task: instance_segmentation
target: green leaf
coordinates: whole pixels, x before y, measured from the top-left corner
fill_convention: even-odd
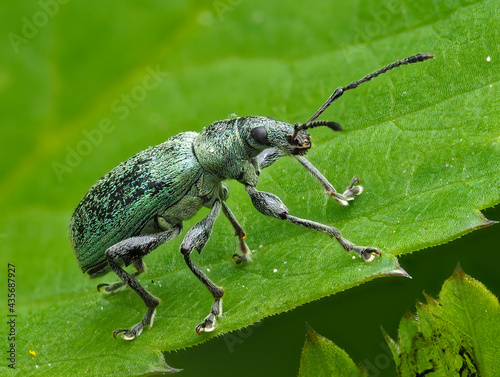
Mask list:
[[[16,358],[18,374],[107,374],[119,369],[135,375],[164,369],[158,352],[185,348],[311,301],[353,287],[378,277],[401,273],[395,256],[442,243],[491,223],[478,212],[499,202],[499,37],[497,1],[403,2],[395,9],[374,1],[355,2],[289,6],[288,2],[249,2],[200,5],[177,1],[142,4],[133,1],[69,2],[48,10],[37,2],[2,5],[6,17],[0,28],[5,37],[0,47],[8,58],[0,68],[0,100],[2,104],[0,187],[0,228],[2,255],[16,267]],[[137,323],[145,309],[138,296],[128,290],[104,297],[94,289],[98,283],[116,281],[112,274],[94,282],[81,275],[67,239],[67,224],[78,201],[103,174],[138,151],[185,130],[201,131],[203,127],[230,114],[271,116],[292,123],[306,120],[338,85],[344,85],[388,63],[418,52],[435,54],[435,60],[402,67],[347,93],[321,117],[340,122],[346,131],[337,134],[317,129],[309,158],[340,191],[357,175],[366,191],[348,207],[341,207],[325,196],[316,182],[292,159],[283,159],[262,173],[258,188],[279,195],[294,215],[337,226],[354,243],[381,248],[383,256],[369,265],[353,259],[328,237],[258,214],[240,185],[230,181],[231,196],[227,202],[247,232],[249,246],[257,251],[251,264],[237,269],[230,260],[237,243],[229,240],[234,232],[224,219],[219,220],[204,252],[193,259],[216,283],[225,286],[224,315],[214,333],[197,336],[193,330],[210,308],[211,298],[201,284],[188,271],[179,252],[180,238],[147,256],[148,272],[139,281],[162,300],[153,328],[131,343],[111,338],[112,330]],[[207,214],[203,212],[184,225],[186,230]],[[0,269],[0,281],[6,281],[6,269]],[[2,375],[13,372],[2,364]]]
[[[436,376],[466,375],[497,376],[500,370],[500,362],[497,357],[500,352],[500,306],[497,298],[481,283],[467,275],[458,266],[454,273],[443,285],[438,301],[425,294],[427,304],[418,303],[416,315],[408,313],[401,319],[397,342],[390,338],[384,330],[384,336],[394,357],[399,377],[423,375]],[[318,334],[308,325],[306,341],[302,353],[300,365],[299,376],[357,376],[366,375],[365,371],[359,369],[346,353],[332,342]]]
[[[399,377],[421,375],[438,376],[463,375],[498,376],[500,372],[500,361],[497,357],[500,353],[500,308],[498,300],[484,285],[464,273],[461,269],[457,268],[455,272],[444,284],[437,300],[426,295],[427,304],[418,303],[416,315],[408,313],[402,318],[399,328],[398,340],[394,341],[384,332],[386,338],[393,354]]]
[[[300,364],[299,377],[307,377],[311,376],[318,377],[324,376],[353,377],[357,376],[360,377],[368,375],[358,368],[354,362],[349,357],[346,352],[341,349],[328,339],[318,334],[308,324],[307,329],[306,340],[302,352]]]

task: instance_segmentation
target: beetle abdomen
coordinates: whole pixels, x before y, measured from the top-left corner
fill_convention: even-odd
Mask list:
[[[99,180],[88,192],[77,207],[70,222],[70,239],[81,269],[93,277],[103,275],[110,270],[105,255],[106,249],[120,241],[139,234],[146,224],[157,215],[164,213],[185,195],[202,174],[202,168],[197,162],[192,150],[192,142],[198,134],[194,132],[187,132],[176,135],[160,145],[142,151],[119,165]]]

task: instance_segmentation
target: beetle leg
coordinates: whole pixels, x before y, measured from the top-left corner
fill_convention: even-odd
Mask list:
[[[102,293],[110,293],[126,285],[125,281],[120,281],[113,284],[108,284],[104,283],[97,285],[97,289],[100,293],[101,292],[101,288],[105,287],[105,288]],[[135,278],[136,277],[140,274],[146,272],[145,266],[143,261],[144,260],[140,259],[134,262],[134,267],[137,271],[131,275]]]
[[[356,196],[361,194],[363,190],[363,187],[359,185],[356,185],[360,180],[356,177],[353,178],[350,185],[346,189],[343,194],[338,193],[331,183],[322,175],[316,167],[303,156],[295,155],[296,159],[317,179],[320,181],[324,188],[326,193],[343,205],[348,205],[348,201],[354,200]]]
[[[354,251],[362,257],[366,262],[370,262],[375,258],[374,254],[381,255],[380,251],[373,247],[356,246],[351,242],[342,237],[340,232],[337,228],[319,223],[309,220],[299,218],[288,214],[288,209],[276,195],[270,193],[258,191],[253,186],[247,185],[246,190],[250,196],[253,204],[257,210],[265,215],[278,218],[283,220],[287,220],[295,224],[299,225],[325,233],[331,237],[335,237],[337,240],[346,251]]]
[[[251,256],[252,252],[245,242],[246,234],[245,232],[227,205],[222,201],[222,209],[224,213],[228,219],[235,230],[235,235],[239,237],[239,249],[238,253],[233,254],[233,259],[238,266],[248,261],[252,261]]]
[[[206,244],[212,231],[215,221],[219,214],[221,209],[221,202],[218,200],[213,203],[212,208],[208,216],[199,222],[192,228],[187,233],[181,245],[181,252],[183,255],[186,263],[195,276],[205,285],[212,295],[214,299],[209,315],[205,318],[203,322],[196,327],[196,331],[198,334],[202,331],[209,332],[213,330],[216,322],[216,317],[222,313],[222,298],[224,294],[223,288],[216,285],[194,264],[190,257],[191,252],[196,249],[200,254]]]
[[[113,334],[115,338],[120,333],[125,340],[131,340],[140,335],[144,326],[152,326],[155,312],[155,308],[159,305],[160,300],[151,294],[135,280],[135,276],[144,271],[144,265],[142,262],[142,258],[163,243],[167,242],[179,235],[182,229],[182,225],[176,225],[173,229],[155,234],[132,237],[119,242],[106,250],[106,257],[111,268],[123,282],[132,288],[140,297],[144,302],[148,310],[141,321],[129,329],[116,329]],[[125,271],[120,265],[119,261],[123,261],[126,266],[133,264],[138,269],[137,273],[132,275]]]
[[[286,155],[284,152],[277,148],[273,147],[264,150],[256,157],[260,168],[263,169],[271,165],[275,162],[280,158]]]
[[[125,286],[127,282],[122,281],[118,281],[118,282],[111,284],[104,283],[100,284],[97,285],[97,290],[100,292],[106,293],[110,293],[119,289]],[[130,276],[136,277],[141,273],[137,271],[133,274]]]

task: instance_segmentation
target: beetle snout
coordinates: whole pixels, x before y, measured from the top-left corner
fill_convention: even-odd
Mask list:
[[[305,131],[301,131],[297,133],[297,134],[293,139],[291,135],[289,141],[292,148],[292,154],[295,155],[304,155],[311,147],[310,135],[306,132]]]

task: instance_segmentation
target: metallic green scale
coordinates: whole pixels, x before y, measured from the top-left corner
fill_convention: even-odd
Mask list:
[[[176,224],[193,216],[204,203],[200,198],[187,195],[191,188],[199,179],[203,172],[193,153],[192,144],[198,134],[194,132],[187,132],[175,136],[163,143],[140,152],[118,166],[99,180],[84,197],[76,209],[70,223],[70,238],[81,269],[93,277],[104,275],[110,270],[105,254],[107,249],[118,242],[130,237],[146,233],[155,233],[161,230],[156,223],[156,215],[164,214],[165,220],[171,224]],[[183,204],[184,212],[168,212],[176,204]]]

